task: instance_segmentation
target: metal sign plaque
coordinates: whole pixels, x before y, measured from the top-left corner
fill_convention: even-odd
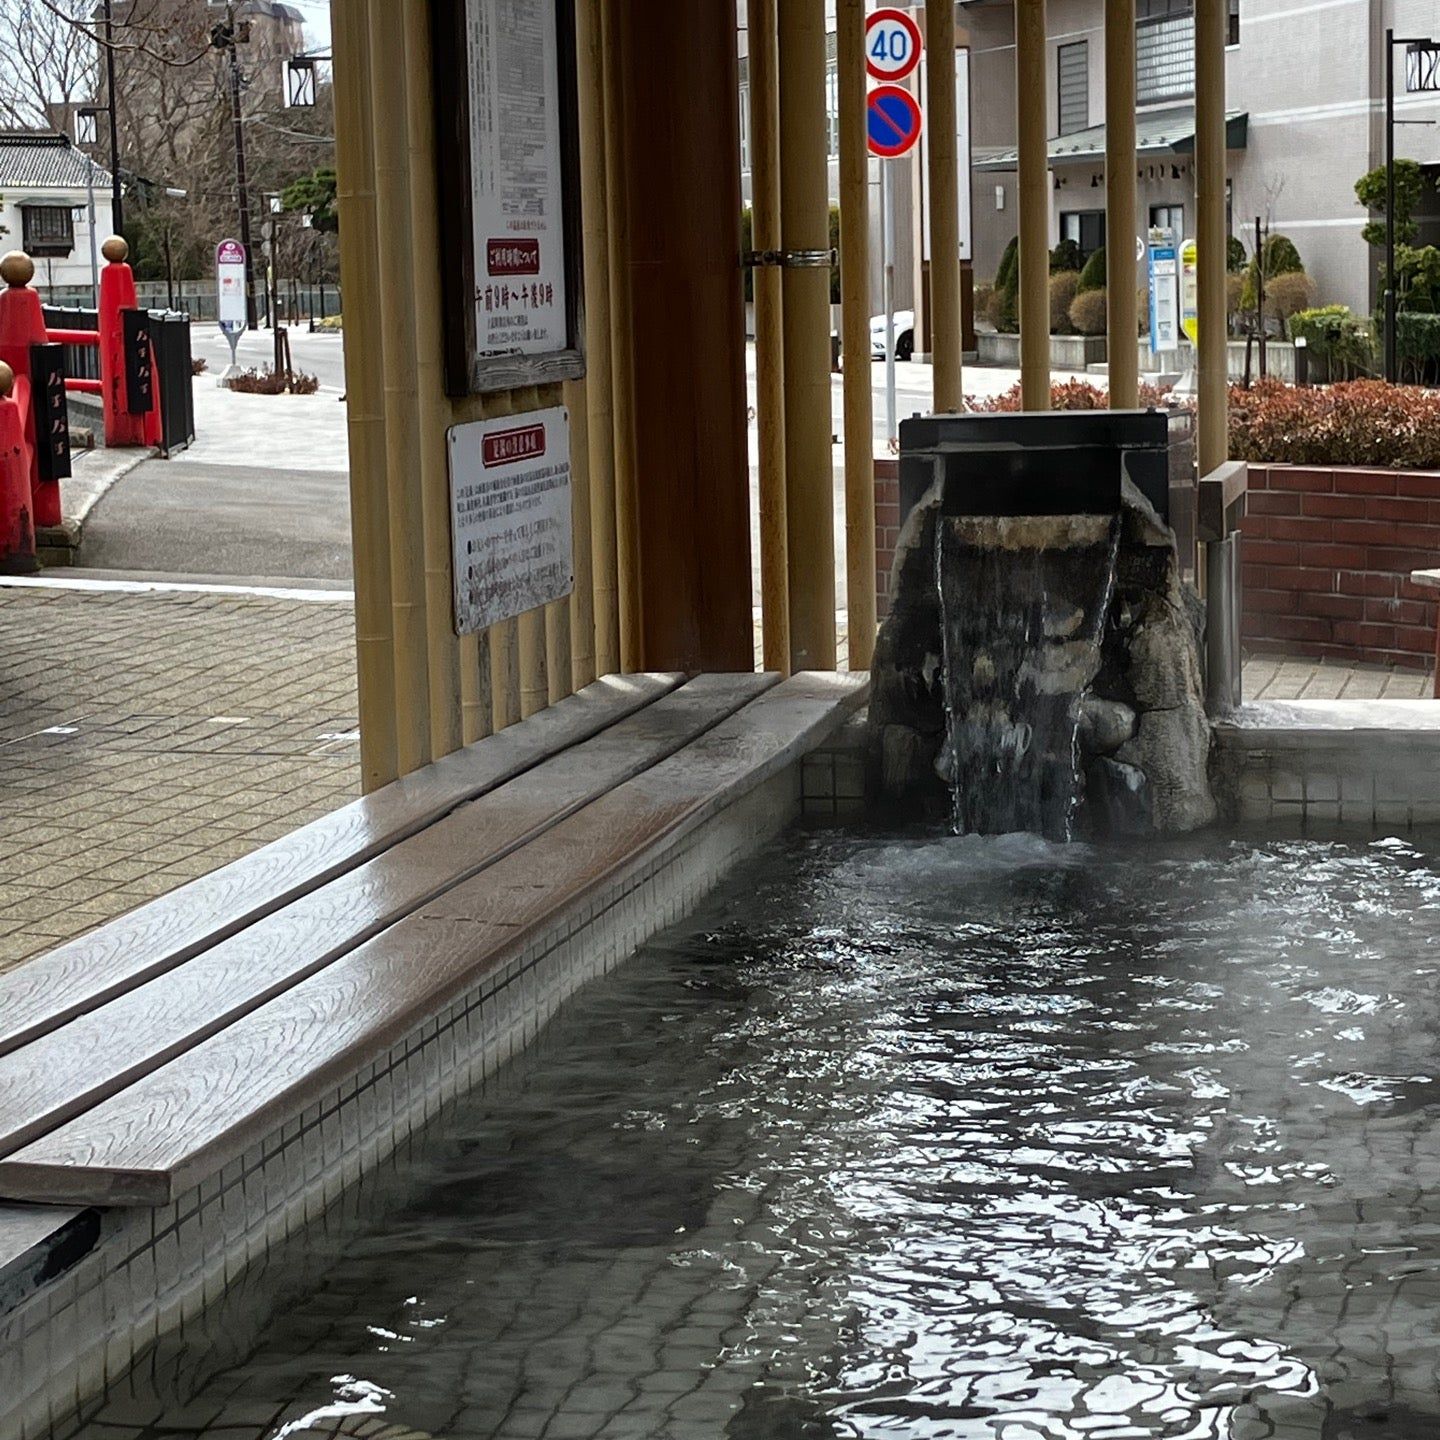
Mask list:
[[[37,343],[30,346],[32,397],[37,440],[37,462],[41,480],[54,482],[72,476],[71,455],[65,383],[66,373],[64,346],[58,343]]]
[[[568,409],[556,408],[457,425],[447,431],[456,632],[470,633],[569,595],[574,585]]]
[[[127,309],[121,311],[124,353],[126,410],[131,415],[147,415],[154,406],[154,379],[149,312],[138,309]]]

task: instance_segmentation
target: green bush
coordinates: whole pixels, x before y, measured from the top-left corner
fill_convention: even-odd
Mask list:
[[[1418,225],[1411,217],[1423,193],[1425,178],[1421,165],[1413,159],[1396,158],[1394,162],[1395,208],[1395,237],[1398,244],[1408,243],[1418,236]],[[1386,167],[1382,165],[1363,175],[1354,185],[1358,202],[1383,217],[1378,221],[1368,222],[1362,229],[1362,238],[1370,245],[1379,247],[1386,243],[1386,227],[1384,221],[1388,189]]]
[[[1107,298],[1105,288],[1085,290],[1078,290],[1070,306],[1070,320],[1077,334],[1093,336],[1106,334],[1107,326]]]
[[[1369,326],[1363,318],[1355,316],[1347,306],[1337,304],[1301,310],[1290,317],[1287,331],[1292,339],[1304,339],[1313,365],[1310,377],[1314,380],[1335,380],[1350,379],[1369,372],[1374,364],[1373,345]]]
[[[1243,270],[1246,262],[1246,252],[1243,244],[1238,237],[1231,235],[1227,237],[1227,273],[1237,274]]]
[[[1292,272],[1276,276],[1267,283],[1265,295],[1265,313],[1267,317],[1283,322],[1310,305],[1314,298],[1314,282],[1302,272]]]
[[[1018,236],[1011,238],[1002,253],[995,277],[994,284],[997,291],[1003,288],[1018,265]]]
[[[1434,384],[1440,379],[1440,314],[1410,311],[1399,311],[1396,316],[1396,355],[1403,377],[1418,383]]]
[[[1066,335],[1074,333],[1069,314],[1071,304],[1074,299],[1079,276],[1076,270],[1054,272],[1049,279],[1049,299],[1050,309],[1049,322],[1051,334]]]
[[[1411,386],[1392,386],[1382,381],[1358,380],[1321,387],[1290,387],[1277,380],[1266,380],[1248,389],[1232,385],[1229,395],[1229,453],[1232,458],[1260,462],[1323,466],[1349,465],[1428,469],[1440,466],[1440,393]]]
[[[1277,233],[1266,237],[1262,253],[1267,292],[1270,281],[1284,275],[1305,272],[1296,246],[1286,236]],[[1245,280],[1241,296],[1240,306],[1243,311],[1254,312],[1257,308],[1257,275],[1256,262],[1253,256],[1245,270]]]
[[[1011,241],[1002,257],[997,277],[991,317],[997,331],[1004,333],[1017,333],[1019,326],[1019,292],[1018,239]]]
[[[1052,274],[1071,272],[1079,272],[1082,267],[1082,258],[1077,242],[1070,238],[1064,238],[1050,252],[1049,267]]]
[[[1106,262],[1105,249],[1103,246],[1092,253],[1081,270],[1076,295],[1105,288],[1106,283]]]

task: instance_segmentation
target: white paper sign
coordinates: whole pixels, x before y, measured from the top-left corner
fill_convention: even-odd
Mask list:
[[[562,166],[556,0],[468,0],[466,14],[470,96],[470,139],[477,351],[480,356],[551,354],[567,348]]]
[[[469,633],[566,596],[573,588],[571,488],[568,409],[558,407],[531,413],[457,425],[447,431],[457,634]]]
[[[245,288],[245,249],[239,242],[232,239],[225,239],[216,247],[217,317],[222,332],[238,334],[247,327],[247,306]]]

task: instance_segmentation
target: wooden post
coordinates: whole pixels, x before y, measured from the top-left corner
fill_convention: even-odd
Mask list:
[[[414,456],[420,472],[421,527],[424,559],[431,758],[458,750],[463,742],[460,649],[453,622],[453,583],[449,483],[445,436],[451,410],[444,394],[440,256],[434,110],[431,87],[425,80],[431,73],[430,18],[426,6],[403,6],[404,28],[409,150],[409,182],[414,268],[415,312],[414,381],[418,403],[419,444]]]
[[[868,670],[873,652],[876,626],[875,482],[871,344],[869,335],[870,303],[869,197],[864,39],[865,0],[839,0],[837,11],[837,49],[840,158],[841,264],[848,667],[852,670]],[[938,362],[935,386],[940,384]]]
[[[1225,184],[1226,176],[1225,58],[1227,0],[1196,0],[1194,19],[1196,126],[1195,130],[1197,279],[1198,371],[1197,456],[1199,475],[1206,475],[1228,458],[1226,302],[1225,298],[1226,256]]]
[[[1105,68],[1107,295],[1107,345],[1109,405],[1113,409],[1126,409],[1138,406],[1137,289],[1130,242],[1137,223],[1135,132],[1136,57],[1134,0],[1105,0],[1104,34]]]
[[[340,257],[343,287],[356,301],[346,358],[347,413],[362,789],[368,793],[398,776],[388,512],[378,310],[375,301],[379,287],[376,201],[369,68],[369,39],[365,9],[355,4],[339,7],[333,26],[338,198],[347,240]]]
[[[782,272],[778,266],[763,263],[752,268],[755,315],[757,419],[759,446],[759,544],[764,669],[789,674],[791,653],[788,540],[787,532]],[[752,0],[748,14],[749,27],[753,248],[762,255],[781,249],[778,51],[776,0]],[[868,406],[868,315],[866,321],[866,401]],[[845,205],[844,155],[842,151],[842,211]],[[861,0],[843,0],[847,6]]]
[[[782,235],[788,263],[783,271],[787,520],[790,585],[791,659],[794,670],[834,670],[836,657],[833,484],[829,363],[829,266],[818,263],[829,247],[825,84],[826,28],[824,0],[785,0],[778,13],[780,80],[781,188]]]
[[[954,0],[926,0],[926,122],[930,219],[930,299],[934,410],[943,413],[957,413],[963,406],[956,82]]]
[[[1048,191],[1046,41],[1046,0],[1015,0],[1019,239],[1019,294],[1022,408],[1029,411],[1049,409],[1050,374],[1049,365],[1048,225],[1049,195]]]
[[[601,8],[604,0],[577,0],[576,13],[581,189],[586,328],[587,373],[583,385],[587,427],[593,598],[593,667],[589,679],[620,670],[620,634],[617,572],[615,422],[612,397],[611,309],[609,282],[609,233],[604,45]],[[572,636],[577,663],[581,660],[583,642]],[[576,673],[577,686],[589,682],[581,679],[582,667]]]
[[[390,542],[398,773],[406,774],[432,759],[424,539],[422,530],[423,492],[415,458],[419,444],[415,360],[415,260],[412,242],[407,131],[407,76],[404,64],[405,26],[402,8],[383,0],[370,0],[368,7],[376,190],[385,200],[377,209],[378,229],[380,347],[368,360],[380,368],[383,382]]]
[[[570,414],[571,442],[573,560],[575,581],[570,603],[569,642],[571,664],[565,693],[588,684],[596,678],[595,653],[594,552],[590,479],[590,452],[587,383],[582,379],[565,385],[565,402]]]

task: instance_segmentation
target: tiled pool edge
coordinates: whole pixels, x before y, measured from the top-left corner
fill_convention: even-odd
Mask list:
[[[315,1218],[348,1187],[436,1117],[442,1105],[475,1087],[536,1037],[562,1001],[591,978],[614,967],[659,930],[685,917],[735,864],[769,841],[803,812],[803,757],[799,757],[693,830],[640,860],[581,903],[557,914],[518,958],[486,976],[438,1015],[264,1141],[168,1207],[82,1212],[100,1232],[92,1247],[59,1275],[39,1285],[0,1319],[0,1429],[7,1440],[64,1440],[80,1429],[144,1347],[217,1299],[249,1262]]]

